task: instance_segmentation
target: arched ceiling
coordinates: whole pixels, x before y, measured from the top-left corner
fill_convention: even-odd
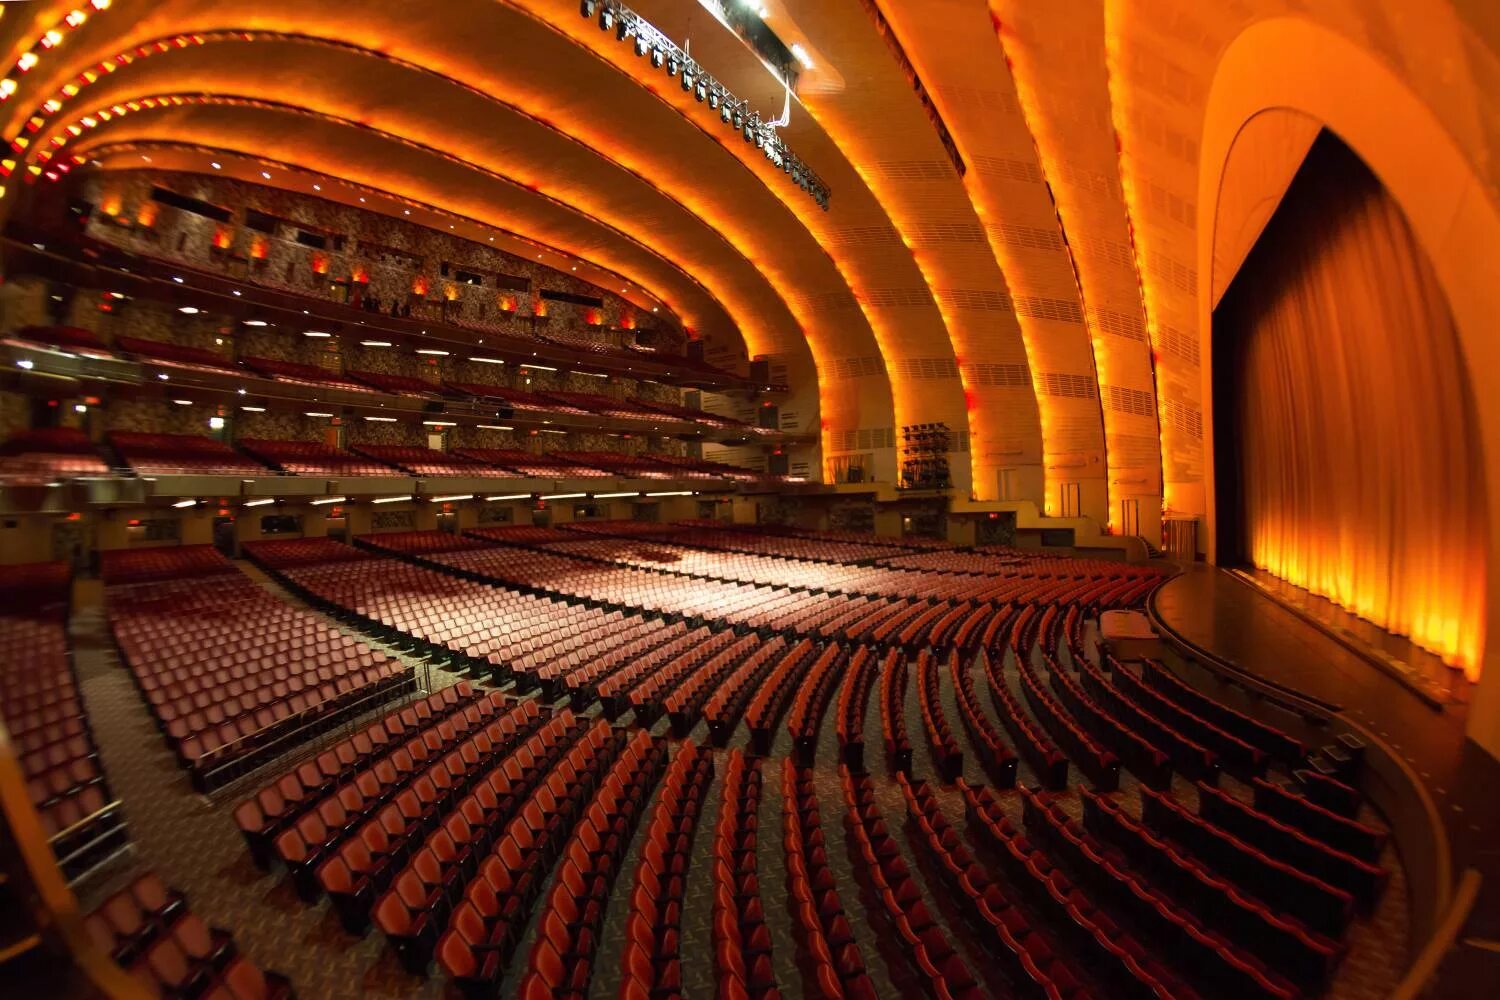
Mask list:
[[[1297,10],[1380,54],[1414,87],[1500,192],[1500,67],[1494,55],[1499,27],[1468,2],[1376,0],[1357,5],[1263,0],[1208,6],[1183,0],[1105,0],[1084,4],[766,0],[768,26],[812,56],[781,137],[833,190],[826,213],[705,106],[565,0],[448,0],[417,15],[405,0],[332,5],[278,0],[77,0],[0,7],[0,49],[14,92],[0,98],[0,121],[11,138],[46,100],[59,99],[26,156],[36,156],[52,134],[102,104],[174,93],[195,101],[114,118],[68,140],[69,153],[145,142],[185,157],[209,149],[283,161],[507,230],[626,276],[711,337],[733,337],[789,366],[799,410],[820,415],[825,457],[873,451],[878,478],[895,477],[896,435],[903,424],[940,421],[972,431],[972,491],[1052,503],[1073,482],[1083,483],[1082,512],[1113,522],[1124,499],[1202,512],[1205,470],[1198,138],[1218,56],[1248,24]],[[779,114],[785,90],[753,50],[697,0],[640,0],[635,8],[767,119]],[[104,60],[178,34],[188,36],[115,66]],[[1142,509],[1141,531],[1155,536],[1154,517]],[[942,126],[965,169],[946,156]],[[13,204],[25,173],[7,180]]]

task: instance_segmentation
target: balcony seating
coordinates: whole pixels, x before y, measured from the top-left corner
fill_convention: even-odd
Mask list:
[[[444,385],[452,393],[464,396],[473,396],[499,402],[514,411],[552,413],[583,416],[591,412],[581,407],[567,405],[547,394],[536,393],[525,390],[485,384],[465,382],[448,382]]]
[[[346,370],[345,374],[348,378],[376,390],[401,396],[420,397],[440,396],[445,394],[443,388],[437,383],[409,376],[358,370]]]
[[[43,486],[49,483],[72,478],[110,475],[110,469],[84,432],[70,428],[36,428],[15,433],[0,446],[0,484],[19,486]]]
[[[113,345],[117,351],[123,352],[145,362],[202,371],[234,374],[238,372],[232,360],[211,350],[131,337],[116,337]]]
[[[853,1000],[875,1000],[877,994],[865,970],[865,963],[840,899],[823,849],[824,835],[811,771],[797,768],[790,757],[783,760],[782,784],[787,886],[794,933],[810,977],[822,996],[844,996]]]
[[[72,326],[32,326],[19,327],[11,336],[15,339],[33,343],[51,348],[97,356],[108,356],[111,352],[94,331]]]
[[[855,776],[842,764],[840,770],[851,837],[851,861],[873,888],[883,906],[885,917],[898,938],[881,950],[898,954],[907,961],[930,997],[976,1000],[986,994],[925,904],[923,896],[885,824],[875,800],[874,786],[868,776]]]
[[[608,478],[609,474],[603,470],[578,465],[549,454],[507,449],[460,448],[453,450],[454,454],[502,468],[522,477],[546,479],[585,478]]]
[[[139,476],[182,475],[268,475],[266,466],[238,453],[228,445],[209,438],[190,435],[123,432],[116,431],[108,435],[109,443]]]
[[[343,376],[338,372],[320,366],[261,357],[242,357],[240,363],[256,374],[279,381],[325,388],[334,388],[347,391],[370,392],[371,387]]]
[[[662,414],[639,404],[624,400],[593,393],[573,392],[549,390],[546,394],[548,398],[558,401],[568,406],[578,408],[587,412],[616,419],[653,420],[661,421],[665,419]]]
[[[424,447],[389,445],[360,444],[351,446],[351,451],[375,462],[396,467],[408,475],[423,477],[507,478],[510,473],[456,453],[438,451]]]
[[[703,801],[714,771],[714,755],[690,742],[683,743],[663,776],[661,792],[651,813],[629,897],[630,909],[625,928],[626,942],[621,964],[622,995],[633,989],[651,996],[682,990],[681,955],[682,917],[692,853],[691,846]]]
[[[176,996],[232,997],[238,1000],[290,1000],[293,994],[289,980],[277,973],[264,971],[238,952],[228,931],[210,927],[188,909],[183,894],[165,886],[156,874],[145,874],[109,898],[99,908],[85,917],[84,926],[94,944],[127,970],[151,995]]]
[[[615,476],[629,478],[662,479],[672,478],[671,471],[657,464],[647,456],[597,451],[560,451],[552,453],[558,458],[578,465],[601,469]]]
[[[339,478],[374,476],[400,476],[402,472],[388,465],[362,458],[357,455],[320,442],[250,438],[241,438],[237,444],[248,454],[269,466],[294,475]]]

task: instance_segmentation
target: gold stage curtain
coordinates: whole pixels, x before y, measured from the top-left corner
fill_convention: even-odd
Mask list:
[[[1228,510],[1237,510],[1240,554],[1256,566],[1324,597],[1392,632],[1404,635],[1477,679],[1484,646],[1486,522],[1482,463],[1468,381],[1445,296],[1399,207],[1365,165],[1336,138],[1321,136],[1215,316],[1216,393],[1229,389],[1220,417],[1232,421],[1232,436],[1218,433],[1218,453],[1237,473]]]

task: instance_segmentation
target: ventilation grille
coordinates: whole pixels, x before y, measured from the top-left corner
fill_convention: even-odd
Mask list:
[[[1027,366],[1020,364],[1002,364],[983,363],[970,365],[966,369],[966,378],[969,385],[1016,388],[1029,388],[1031,384]]]
[[[1070,241],[1093,262],[1104,263],[1121,269],[1134,268],[1134,261],[1130,246],[1127,242],[1105,239],[1087,234],[1070,234]]]
[[[1035,227],[1001,223],[989,225],[988,232],[1001,244],[1010,248],[1052,251],[1063,249],[1063,240],[1060,230],[1055,227]]]
[[[1145,187],[1147,204],[1153,209],[1162,212],[1179,224],[1191,228],[1195,223],[1196,207],[1194,203],[1178,196],[1154,183],[1147,183]]]
[[[867,428],[830,431],[828,437],[830,449],[834,452],[848,452],[867,451],[880,448],[891,448],[895,446],[895,435],[893,426],[882,428]]]
[[[848,291],[833,290],[831,291],[811,293],[793,297],[792,301],[801,310],[818,313],[823,313],[852,308],[858,305]]]
[[[979,311],[1014,312],[1014,306],[1007,291],[1000,289],[939,289],[935,291],[946,305],[959,309]]]
[[[974,163],[977,173],[981,176],[994,179],[1024,183],[1043,183],[1043,176],[1039,166],[1034,160],[1022,160],[988,156],[975,156]]]
[[[1101,333],[1135,341],[1143,342],[1148,339],[1143,317],[1138,313],[1130,313],[1100,309],[1093,312],[1094,327]]]
[[[895,360],[892,365],[895,375],[911,379],[945,379],[958,377],[958,367],[954,360],[946,358],[901,358]]]
[[[908,235],[915,246],[978,245],[987,242],[983,228],[976,224],[949,223],[945,224],[936,224],[916,225],[908,227]]]
[[[1077,374],[1053,372],[1042,372],[1037,375],[1038,386],[1043,394],[1056,397],[1087,399],[1097,398],[1096,384],[1091,376]]]
[[[893,226],[865,226],[847,227],[831,231],[823,237],[823,243],[828,246],[843,247],[855,245],[863,247],[897,246],[902,245],[900,235]]]
[[[1189,294],[1195,294],[1197,285],[1196,270],[1158,251],[1152,251],[1148,258],[1148,270],[1150,274],[1160,278],[1179,291]]]
[[[1180,358],[1196,366],[1200,363],[1199,339],[1174,327],[1167,326],[1160,329],[1159,336],[1162,351]]]
[[[954,170],[951,164],[945,161],[906,160],[904,161],[881,161],[871,165],[875,173],[884,179],[895,181],[942,181],[954,179]]]
[[[1166,418],[1170,426],[1186,434],[1194,440],[1201,440],[1203,432],[1201,411],[1195,407],[1189,406],[1168,397],[1164,402]]]
[[[1153,396],[1151,392],[1119,386],[1105,385],[1103,389],[1105,404],[1112,411],[1146,417],[1154,417],[1155,413]]]
[[[830,366],[829,376],[833,379],[842,380],[883,375],[885,370],[880,355],[834,359]]]
[[[948,85],[939,85],[936,89],[950,107],[997,113],[1019,113],[1019,106],[1014,94],[1007,91]],[[991,158],[976,158],[976,164],[982,160]]]
[[[902,289],[895,288],[868,289],[862,300],[871,307],[882,308],[919,307],[933,304],[925,288]]]
[[[1076,301],[1064,299],[1040,297],[1020,297],[1015,300],[1015,309],[1018,315],[1034,319],[1047,320],[1069,323],[1082,323],[1083,318],[1081,306]]]

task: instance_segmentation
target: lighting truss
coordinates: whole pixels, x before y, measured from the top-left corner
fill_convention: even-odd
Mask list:
[[[784,143],[776,127],[750,108],[747,100],[739,99],[666,35],[618,0],[581,0],[580,16],[597,20],[601,31],[613,30],[619,42],[632,41],[636,56],[650,58],[653,68],[664,68],[669,75],[680,80],[682,89],[693,93],[697,100],[718,111],[721,122],[741,133],[745,142],[753,144],[777,168],[826,211],[832,192],[823,180]]]

